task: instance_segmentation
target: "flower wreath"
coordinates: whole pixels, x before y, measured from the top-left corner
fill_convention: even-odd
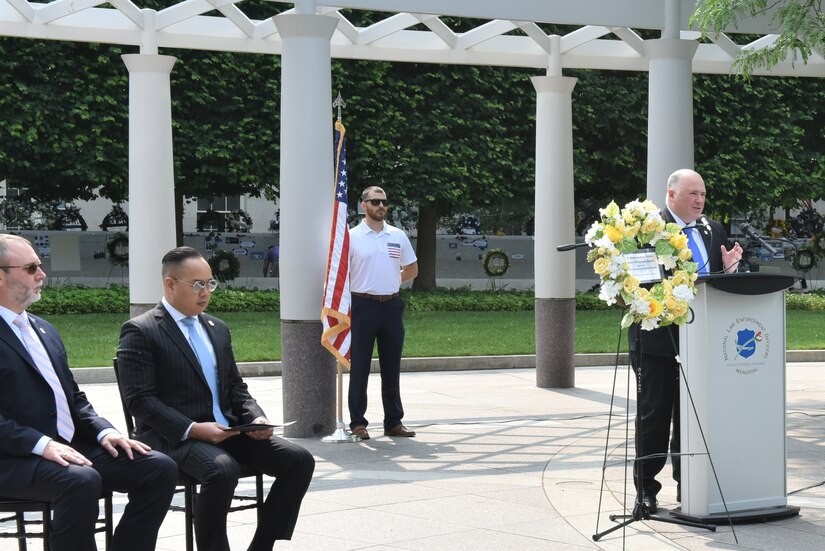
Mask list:
[[[129,241],[128,234],[121,232],[119,232],[114,234],[110,240],[106,244],[106,251],[111,264],[117,266],[127,266],[129,261],[129,248],[128,250]]]
[[[240,262],[233,252],[226,250],[216,250],[208,261],[214,277],[221,282],[231,281],[237,278],[240,274]]]
[[[509,268],[509,258],[506,252],[500,248],[487,250],[483,258],[483,268],[487,276],[492,277],[496,277],[503,276]]]
[[[640,323],[642,329],[648,330],[673,324],[682,325],[687,321],[690,303],[696,295],[694,283],[697,278],[697,264],[691,261],[692,254],[687,243],[687,237],[676,223],[664,223],[657,206],[649,200],[637,201],[628,202],[621,210],[614,201],[600,211],[601,220],[594,222],[585,235],[585,242],[592,247],[587,257],[600,277],[600,287],[599,298],[609,305],[619,302],[628,308],[620,324],[624,329],[634,323]],[[650,288],[640,287],[640,281],[630,273],[629,263],[626,255],[637,252],[641,249],[655,250],[657,261],[670,275]]]

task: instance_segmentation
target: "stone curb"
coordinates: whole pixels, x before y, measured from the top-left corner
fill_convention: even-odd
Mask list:
[[[402,371],[411,372],[482,370],[520,368],[535,368],[535,355],[504,355],[500,356],[471,356],[449,357],[402,358]],[[116,383],[113,367],[72,368],[75,380],[80,384]],[[244,377],[281,376],[281,361],[270,361],[268,362],[247,362],[238,364],[242,375]],[[599,353],[597,354],[575,354],[575,367],[589,367],[615,365],[615,353]],[[786,362],[825,362],[825,350],[793,350],[786,353]],[[619,365],[626,365],[628,361],[627,353],[621,353],[618,360]],[[378,373],[378,362],[375,358],[372,363],[371,372]]]

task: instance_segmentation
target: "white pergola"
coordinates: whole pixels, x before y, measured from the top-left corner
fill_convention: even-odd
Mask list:
[[[575,280],[573,257],[555,251],[556,244],[573,241],[573,169],[571,95],[576,79],[563,76],[564,68],[648,71],[649,75],[647,195],[657,202],[663,196],[667,176],[675,169],[694,166],[692,73],[727,73],[740,50],[767,47],[777,39],[770,17],[753,18],[702,43],[689,22],[696,0],[362,0],[271,2],[272,17],[250,19],[241,0],[183,0],[161,10],[143,9],[131,0],[57,0],[40,4],[23,0],[0,0],[0,36],[105,43],[136,47],[136,53],[122,56],[129,73],[130,141],[129,145],[130,251],[130,298],[134,313],[153,305],[161,294],[158,270],[162,253],[175,246],[170,78],[176,58],[158,53],[165,48],[242,52],[282,56],[281,105],[281,308],[285,418],[297,420],[288,436],[313,436],[335,430],[333,360],[320,345],[320,308],[333,202],[319,202],[308,212],[303,198],[330,196],[333,182],[330,67],[332,58],[449,64],[493,65],[546,70],[546,76],[532,78],[537,94],[535,287],[536,291],[537,385],[543,387],[573,387]],[[790,59],[755,75],[825,77],[825,60],[819,51],[804,64]],[[375,11],[376,23],[358,28],[350,20],[353,12]],[[469,30],[457,33],[446,21],[450,17],[479,22]],[[554,24],[570,30],[565,35],[548,35],[541,25]],[[760,38],[743,45],[733,32]],[[641,31],[655,31],[659,38],[642,39]]]

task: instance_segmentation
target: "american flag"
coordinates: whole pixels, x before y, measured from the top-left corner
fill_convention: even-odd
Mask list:
[[[335,170],[334,210],[331,233],[322,315],[323,330],[322,345],[330,351],[343,366],[350,369],[350,350],[351,300],[349,282],[349,236],[347,218],[348,205],[345,128],[339,119],[335,124],[334,144]]]

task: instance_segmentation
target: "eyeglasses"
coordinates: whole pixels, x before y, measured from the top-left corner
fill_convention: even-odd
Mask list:
[[[215,291],[219,285],[219,281],[215,279],[211,279],[207,281],[198,280],[193,283],[187,282],[174,277],[172,279],[179,282],[190,286],[194,292],[199,293],[204,289],[206,289],[210,292]]]
[[[378,205],[388,206],[388,200],[386,199],[368,199],[364,201],[375,207],[380,206]]]
[[[38,262],[30,263],[31,264],[12,266],[0,266],[1,269],[21,268],[25,271],[30,275],[33,275],[42,267],[42,263]]]

